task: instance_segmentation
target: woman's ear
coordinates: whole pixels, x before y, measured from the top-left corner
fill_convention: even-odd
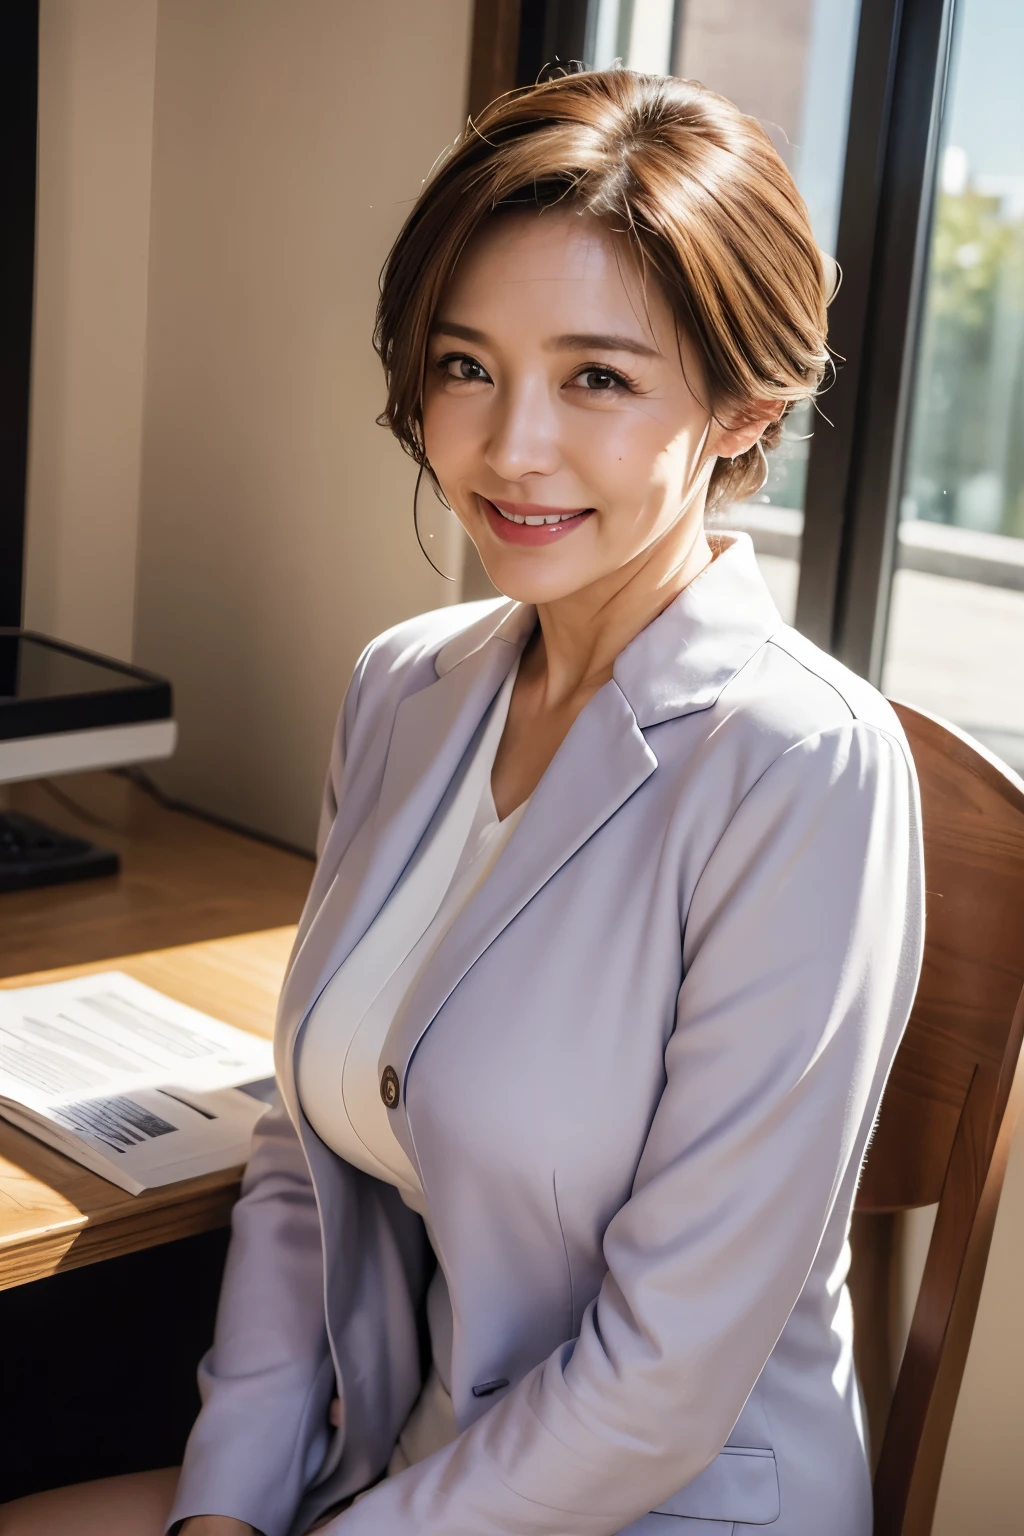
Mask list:
[[[710,451],[719,457],[732,459],[746,452],[756,444],[768,427],[779,420],[787,402],[775,400],[756,401],[740,420],[732,425],[717,420],[713,422],[708,444]]]

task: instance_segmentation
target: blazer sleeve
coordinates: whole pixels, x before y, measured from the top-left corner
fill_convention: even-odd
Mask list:
[[[321,1231],[310,1174],[298,1135],[280,1102],[257,1122],[240,1198],[233,1211],[232,1230],[213,1343],[198,1367],[202,1408],[189,1439],[167,1531],[194,1514],[224,1514],[247,1522],[260,1530],[287,1530],[305,1488],[314,1478],[328,1448],[328,1406],[334,1391],[334,1371],[326,1329]],[[351,738],[365,651],[346,695],[335,738],[323,801],[317,849],[321,855],[340,801],[347,743]],[[300,930],[307,924],[316,897],[318,869]]]
[[[857,721],[801,740],[778,757],[741,802],[698,881],[683,934],[684,978],[665,1059],[666,1079],[630,1196],[605,1230],[606,1276],[575,1341],[568,1341],[444,1450],[370,1490],[328,1528],[348,1536],[610,1536],[660,1504],[704,1469],[723,1447],[806,1282],[842,1182],[862,1149],[916,989],[923,939],[923,880],[916,778],[904,743],[876,726]]]

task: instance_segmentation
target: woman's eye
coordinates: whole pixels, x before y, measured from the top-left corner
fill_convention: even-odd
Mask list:
[[[590,367],[578,374],[574,382],[580,385],[589,392],[610,392],[620,389],[628,389],[629,385],[622,375],[611,369],[599,367]]]
[[[443,375],[454,380],[476,382],[490,382],[489,376],[481,364],[473,358],[465,355],[448,355],[437,360],[437,366]]]

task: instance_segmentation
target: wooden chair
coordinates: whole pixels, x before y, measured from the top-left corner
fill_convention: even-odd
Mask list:
[[[861,1183],[854,1220],[851,1283],[856,1323],[856,1353],[877,1460],[875,1479],[875,1536],[927,1536],[931,1531],[944,1457],[973,1329],[1014,1126],[1024,1088],[1024,1071],[1018,1070],[1024,1022],[1024,783],[958,730],[920,711],[896,704],[917,765],[923,805],[927,926],[923,969],[911,1018],[891,1075]],[[939,1204],[908,1340],[893,1390],[892,1306],[898,1266],[897,1213]]]

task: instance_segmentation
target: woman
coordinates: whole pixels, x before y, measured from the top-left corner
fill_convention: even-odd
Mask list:
[[[392,253],[383,280],[377,337],[390,390],[384,419],[445,495],[505,600],[452,607],[399,624],[361,657],[342,711],[326,795],[318,866],[281,1000],[276,1052],[282,1105],[261,1122],[238,1206],[214,1345],[201,1368],[203,1402],[166,1524],[194,1536],[322,1530],[341,1536],[693,1536],[773,1527],[779,1536],[868,1536],[870,1482],[851,1349],[847,1233],[859,1166],[915,990],[923,938],[920,824],[914,771],[900,726],[880,695],[780,622],[744,536],[705,532],[707,509],[755,490],[789,408],[816,392],[826,368],[824,267],[793,181],[758,125],[698,85],[619,72],[572,75],[502,100],[471,126],[427,184]],[[98,1515],[97,1530],[152,1531],[173,1479],[165,1475],[29,1500],[0,1530],[23,1532],[45,1507]]]

